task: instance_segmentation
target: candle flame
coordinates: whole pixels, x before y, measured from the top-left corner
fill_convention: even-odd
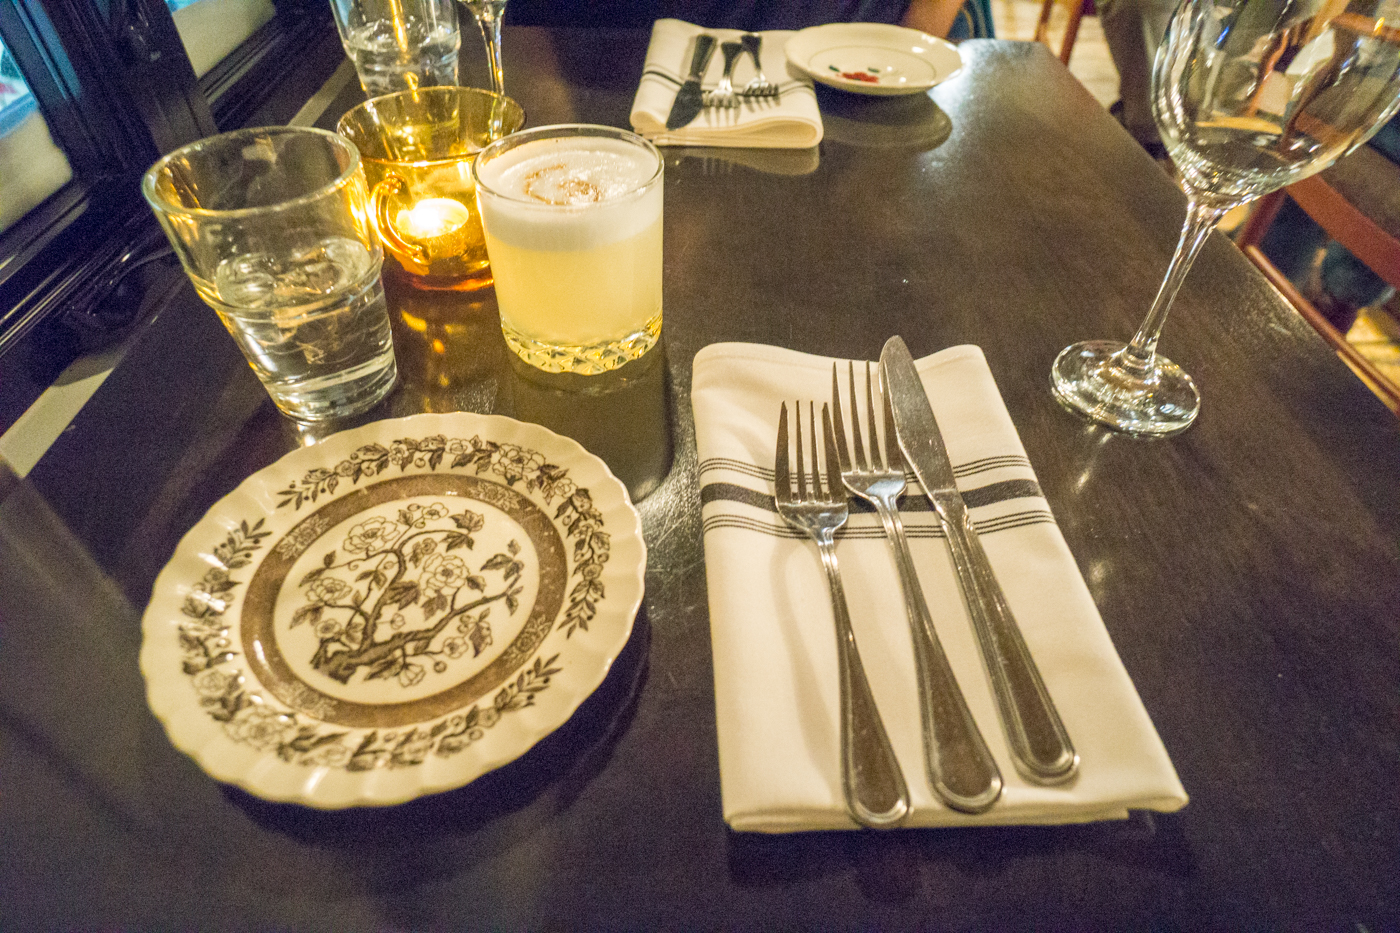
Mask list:
[[[469,210],[458,201],[447,198],[429,198],[420,201],[411,208],[399,212],[395,219],[395,225],[403,235],[419,240],[429,240],[448,235],[461,229],[471,218]]]

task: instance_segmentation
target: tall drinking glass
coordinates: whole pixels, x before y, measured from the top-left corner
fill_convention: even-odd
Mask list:
[[[1400,105],[1400,0],[1187,0],[1175,13],[1156,56],[1152,79],[1154,116],[1167,149],[1180,172],[1189,205],[1176,251],[1149,313],[1130,343],[1091,340],[1062,350],[1051,369],[1054,394],[1064,405],[1112,428],[1136,435],[1167,435],[1187,428],[1199,413],[1200,394],[1190,376],[1155,350],[1167,315],[1183,279],[1214,226],[1227,210],[1316,173],[1365,142]]]
[[[458,84],[458,59],[460,36],[457,12],[451,0],[330,0],[335,20],[346,54],[354,64],[366,95],[371,98],[397,92],[433,86],[454,86]]]

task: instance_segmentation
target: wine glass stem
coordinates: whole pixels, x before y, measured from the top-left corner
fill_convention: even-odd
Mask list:
[[[477,17],[477,23],[482,33],[486,49],[494,93],[504,95],[504,87],[501,44],[501,16],[488,5],[486,10]]]
[[[1121,355],[1120,361],[1124,367],[1136,373],[1144,374],[1152,368],[1156,347],[1168,314],[1178,290],[1214,226],[1227,210],[1234,206],[1203,203],[1188,192],[1188,210],[1179,240],[1165,277],[1146,318]]]

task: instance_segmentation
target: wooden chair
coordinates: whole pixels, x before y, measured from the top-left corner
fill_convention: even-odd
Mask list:
[[[1058,56],[1064,65],[1068,66],[1074,44],[1079,30],[1080,22],[1084,15],[1093,15],[1095,11],[1093,0],[1068,0],[1067,4],[1069,15]],[[1043,0],[1033,40],[1049,45],[1048,30],[1050,18],[1057,0]]]
[[[1400,287],[1400,166],[1366,145],[1327,170],[1260,199],[1236,236],[1235,242],[1321,335],[1391,409],[1400,414],[1400,387],[1360,354],[1258,247],[1286,197],[1291,198],[1332,237],[1390,285]]]

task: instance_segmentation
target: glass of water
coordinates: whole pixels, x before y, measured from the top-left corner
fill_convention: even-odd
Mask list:
[[[1230,209],[1314,174],[1365,142],[1400,106],[1400,0],[1188,0],[1177,9],[1156,56],[1152,80],[1154,116],[1188,198],[1187,216],[1174,256],[1147,317],[1130,342],[1092,341],[1068,346],[1055,360],[1051,375],[1054,394],[1066,406],[1108,426],[1134,435],[1167,435],[1187,428],[1199,413],[1200,394],[1190,376],[1155,350],[1169,310],[1182,281],[1215,224]]]
[[[194,142],[160,159],[145,174],[141,188],[201,298],[216,311],[281,412],[296,420],[311,421],[359,414],[383,399],[393,387],[397,373],[385,296],[380,279],[383,252],[369,224],[367,188],[356,147],[338,135],[315,129],[272,127],[231,132]]]
[[[452,0],[331,0],[338,31],[347,55],[354,63],[363,88],[369,97],[432,86],[453,86],[458,84],[458,65],[460,34],[457,12]]]

